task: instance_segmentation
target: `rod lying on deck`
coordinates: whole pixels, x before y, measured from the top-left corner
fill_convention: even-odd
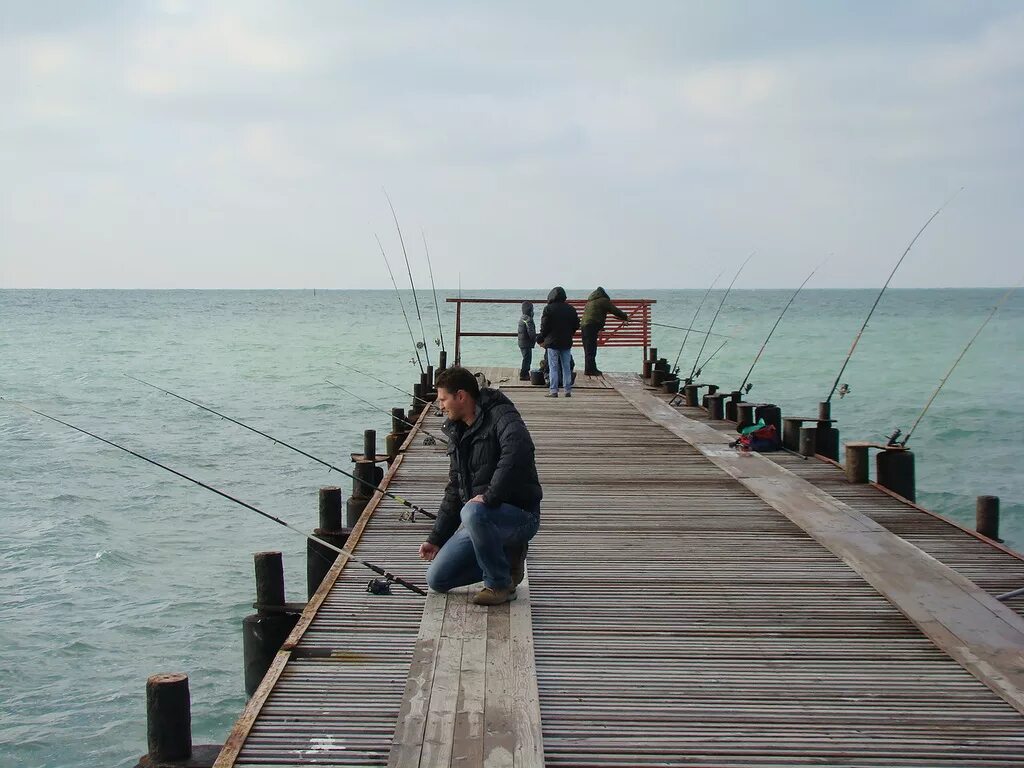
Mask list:
[[[411,510],[412,515],[411,519],[415,519],[415,514],[421,514],[429,518],[437,518],[434,514],[390,491],[383,489],[371,482],[357,476],[301,449],[207,406],[128,374],[124,374],[126,377],[190,404],[257,434],[312,460],[353,480],[360,483],[367,488],[381,493],[385,496],[394,500]]]
[[[413,427],[417,426],[412,422],[406,419],[396,416],[385,409],[372,403],[329,379],[325,379],[326,383],[344,392],[350,396],[370,407],[390,415],[395,419],[409,426]],[[419,427],[420,432],[443,444],[447,445],[449,441],[445,438],[436,435],[421,427]]]
[[[372,571],[382,576],[390,582],[396,583],[417,594],[427,595],[422,588],[370,562],[360,559],[349,550],[334,545],[320,538],[307,533],[291,525],[285,521],[229,494],[146,456],[77,426],[13,400],[0,396],[0,399],[5,400],[27,411],[86,435],[149,463],[244,507],[336,553],[345,555]]]

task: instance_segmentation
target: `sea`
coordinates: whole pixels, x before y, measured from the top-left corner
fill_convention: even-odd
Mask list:
[[[409,396],[347,369],[351,365],[409,392],[419,376],[416,353],[436,364],[441,341],[454,358],[455,292],[420,293],[384,291],[0,290],[0,544],[0,766],[130,768],[146,750],[145,681],[156,672],[186,672],[191,679],[193,743],[222,743],[245,703],[240,628],[254,601],[253,552],[283,551],[289,601],[305,599],[305,540],[245,509],[143,461],[25,410],[32,407],[171,466],[310,531],[317,522],[317,488],[348,481],[268,440],[129,379],[137,376],[216,409],[344,467],[361,446],[363,429],[377,429],[381,446],[390,423],[384,409],[409,405]],[[1024,548],[1021,381],[1024,370],[1024,294],[1018,292],[1002,306],[949,378],[910,440],[916,455],[919,504],[971,527],[978,494],[1001,497],[1002,533],[1009,547]],[[841,378],[850,393],[832,400],[842,440],[882,440],[896,428],[906,431],[1004,291],[995,289],[903,290],[887,290]],[[805,290],[796,297],[752,373],[750,398],[778,403],[786,414],[813,414],[828,393],[878,290]],[[678,364],[689,373],[700,350],[703,378],[730,390],[739,385],[793,289],[733,291],[722,306],[709,339],[691,332]],[[654,322],[707,330],[724,294],[713,290],[694,320],[704,290],[613,290],[611,296],[654,298]],[[466,365],[519,365],[519,353],[513,338],[467,337],[461,351]],[[516,305],[465,305],[463,331],[514,332],[520,312]],[[640,370],[640,349],[602,349],[598,364],[605,370]],[[659,326],[653,330],[658,353],[674,363],[686,332]],[[544,299],[548,288],[463,292],[464,297]],[[329,385],[329,378],[377,407]],[[595,497],[594,515],[605,512]]]

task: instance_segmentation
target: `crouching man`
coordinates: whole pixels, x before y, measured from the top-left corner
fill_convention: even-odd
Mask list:
[[[441,592],[483,580],[485,586],[473,599],[477,605],[499,605],[515,598],[515,586],[523,580],[528,541],[538,532],[542,492],[537,473],[532,438],[514,405],[500,390],[480,389],[476,378],[465,368],[452,367],[437,375],[438,404],[448,417],[441,430],[447,435],[450,463],[449,480],[433,529],[419,549],[420,557],[431,562],[426,577],[431,589]]]

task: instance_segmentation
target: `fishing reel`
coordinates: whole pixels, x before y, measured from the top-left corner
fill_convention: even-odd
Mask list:
[[[895,446],[899,445],[898,440],[902,433],[902,429],[896,428],[887,438],[887,446]]]
[[[427,435],[423,440],[422,443],[425,446],[432,446],[436,444],[436,440],[431,436]]]
[[[441,340],[438,338],[434,338],[433,340],[436,346],[440,347],[441,345]]]
[[[847,383],[844,383],[839,387],[838,392],[840,399],[842,399],[851,392],[851,389]]]
[[[753,386],[753,384],[751,383],[747,383],[743,390],[744,395],[745,394],[749,394]]]
[[[391,587],[392,583],[391,580],[382,578],[373,578],[368,583],[366,589],[367,592],[374,595],[391,595],[392,591]]]

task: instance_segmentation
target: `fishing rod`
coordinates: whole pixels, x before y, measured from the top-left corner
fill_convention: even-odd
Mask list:
[[[1008,299],[1018,286],[1014,286],[1007,291],[999,302],[992,309],[969,342],[965,346],[950,368],[943,377],[908,432],[901,445],[905,447],[907,443],[948,379],[972,345],[998,310]]]
[[[374,235],[387,268],[397,296],[403,316],[406,322],[414,348],[417,363],[420,369],[421,374],[425,372],[419,353],[420,342],[416,341],[409,318],[407,314],[395,279],[382,244],[379,237]]]
[[[785,306],[769,332],[766,338],[751,365],[738,390],[743,391],[753,370],[764,351],[774,332],[780,323],[786,312],[792,304],[796,297],[815,273],[826,262],[824,261],[811,271],[811,272],[794,292]],[[749,392],[748,388],[745,392]]]
[[[721,343],[717,349],[705,360],[703,364],[696,368],[696,373],[695,371],[694,377],[699,377],[703,369],[724,347],[729,342],[729,338]]]
[[[714,279],[702,298],[695,312],[690,324],[690,327],[695,323],[700,311],[714,286],[720,278],[724,271],[723,269]],[[690,334],[692,328],[687,328],[685,335],[673,367],[673,374],[678,374],[679,368],[678,364],[683,350]]]
[[[888,278],[882,287],[860,329],[853,340],[851,347],[825,401],[829,403],[837,388],[843,373],[849,362],[870,319],[878,305],[885,291],[899,267],[920,236],[941,211],[949,205],[953,200],[965,187],[961,187],[942,204],[927,220],[910,242],[898,260],[890,273]]]
[[[329,379],[325,379],[326,383],[344,392],[350,396],[370,407],[387,414],[393,418],[411,427],[417,427],[414,423],[403,418],[396,416],[389,411],[363,398],[344,387],[334,382]],[[418,429],[425,435],[436,441],[447,445],[449,441],[445,438],[433,434],[422,427]]]
[[[649,325],[656,327],[661,327],[675,330],[690,331],[701,334],[717,336],[727,338],[731,338],[724,334],[714,333],[709,333],[708,331],[699,329],[662,323],[652,322]]]
[[[299,448],[216,410],[173,392],[128,374],[123,374],[128,378],[183,401],[246,429],[270,440],[345,476],[361,484],[367,488],[381,493],[385,496],[398,502],[410,510],[409,520],[414,521],[417,513],[429,518],[437,518],[434,514],[390,491],[379,487],[374,483],[357,476]]]
[[[416,312],[421,329],[421,333],[424,351],[428,366],[430,366],[429,349],[426,343],[425,333],[416,290],[406,249],[395,210],[386,189],[382,187],[384,193],[390,207],[402,249],[412,290]]]
[[[708,335],[712,329],[722,309],[727,298],[740,274],[748,262],[752,259],[756,252],[751,253],[738,269],[733,279],[729,285],[709,326]],[[704,340],[696,357],[693,368],[686,382],[692,382],[697,368],[699,359],[704,349],[709,336],[705,335]]]
[[[433,296],[437,317],[439,332],[439,341],[442,353],[443,351],[446,355],[446,351],[443,337],[443,333],[435,285],[432,271],[432,267],[424,231],[421,228],[421,234],[423,241],[430,277]]]
[[[427,592],[417,585],[398,576],[385,569],[370,562],[359,558],[350,550],[336,546],[327,541],[295,527],[278,517],[268,513],[251,504],[146,456],[82,428],[18,402],[1,397],[3,399],[32,413],[86,435],[149,463],[244,507],[338,554],[345,555],[357,563],[382,576],[390,583],[396,583],[417,594],[426,596]]]
[[[336,364],[346,369],[366,377],[379,383],[389,387],[422,403],[429,406],[434,404],[433,402],[410,393],[391,383],[346,364],[336,361]]]

